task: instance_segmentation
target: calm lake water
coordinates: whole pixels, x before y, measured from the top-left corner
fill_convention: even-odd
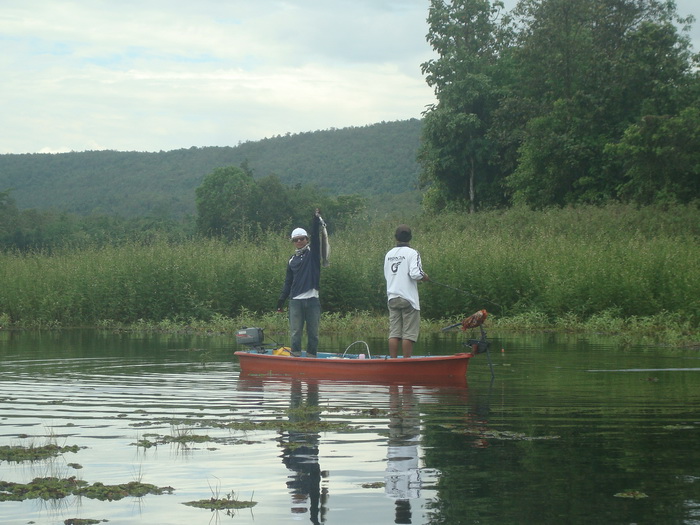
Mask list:
[[[0,481],[26,483],[37,477],[76,477],[91,483],[117,484],[135,481],[174,488],[173,493],[107,501],[71,496],[60,500],[0,501],[0,524],[61,524],[73,518],[104,520],[111,524],[280,524],[289,523],[368,524],[519,524],[524,523],[700,524],[700,356],[697,351],[616,345],[612,338],[562,335],[492,336],[493,382],[485,355],[477,356],[470,364],[467,389],[240,377],[232,337],[117,334],[92,330],[33,333],[0,332],[0,446],[78,445],[80,450],[37,462],[0,463]],[[256,506],[231,513],[188,507],[184,503],[233,493],[237,499],[257,501]],[[442,334],[421,341],[415,353],[447,354],[462,350],[460,334]],[[341,350],[353,341],[324,340],[324,349]],[[385,341],[372,339],[369,346],[379,354]],[[243,422],[259,423],[263,429],[241,428]],[[175,436],[183,442],[164,443]],[[143,440],[159,444],[146,448]]]

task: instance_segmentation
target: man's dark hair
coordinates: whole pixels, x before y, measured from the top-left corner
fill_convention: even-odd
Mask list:
[[[407,225],[403,225],[403,224],[398,226],[395,233],[395,237],[398,242],[408,243],[412,238],[411,230]]]

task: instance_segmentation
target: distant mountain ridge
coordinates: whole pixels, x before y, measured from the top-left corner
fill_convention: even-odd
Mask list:
[[[202,147],[152,153],[143,152],[93,151],[53,154],[0,154],[0,192],[9,190],[20,209],[49,209],[84,214],[94,213],[125,216],[164,214],[177,216],[195,212],[195,188],[200,185],[204,177],[218,167],[247,164],[257,178],[275,174],[285,185],[314,185],[325,189],[332,195],[360,194],[367,196],[404,193],[415,189],[420,169],[416,159],[419,147],[422,123],[418,118],[404,121],[384,122],[366,126],[291,134],[225,147]]]

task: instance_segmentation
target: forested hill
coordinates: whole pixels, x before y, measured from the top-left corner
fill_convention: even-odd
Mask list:
[[[384,122],[366,126],[302,133],[242,143],[232,147],[203,147],[153,153],[142,152],[95,151],[54,154],[0,154],[0,193],[8,190],[20,209],[49,209],[86,214],[94,213],[127,216],[194,213],[195,208],[195,188],[200,185],[204,177],[218,167],[247,164],[256,178],[275,174],[286,185],[309,184],[324,188],[332,195],[360,194],[369,196],[410,191],[416,187],[419,169],[416,159],[422,124],[420,120],[414,119],[406,121]]]

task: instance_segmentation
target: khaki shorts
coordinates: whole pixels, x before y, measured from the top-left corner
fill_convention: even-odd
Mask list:
[[[413,308],[409,301],[399,297],[390,299],[388,303],[389,315],[389,338],[397,338],[410,340],[414,342],[418,340],[420,325],[420,311]]]

